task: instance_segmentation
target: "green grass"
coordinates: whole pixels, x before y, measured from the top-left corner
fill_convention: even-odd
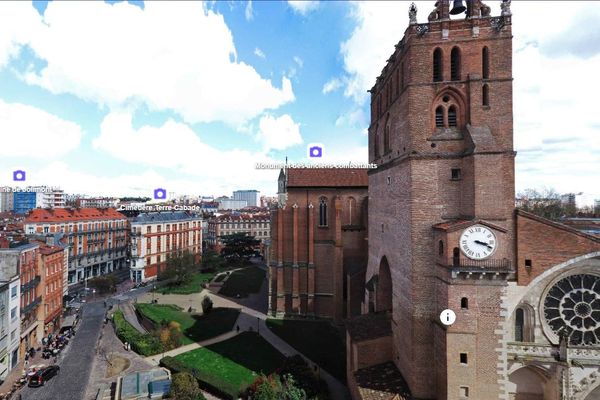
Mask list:
[[[183,345],[201,341],[214,337],[232,330],[239,314],[239,310],[231,308],[215,308],[207,315],[201,315],[191,314],[180,310],[177,306],[171,305],[137,303],[136,308],[141,314],[145,316],[157,325],[157,326],[164,322],[175,321],[181,325],[181,331],[184,335],[183,340]]]
[[[227,393],[231,392],[231,386],[235,390],[243,389],[254,381],[257,375],[263,373],[267,375],[276,371],[283,363],[285,357],[257,334],[252,332],[244,332],[228,340],[181,354],[174,358],[190,368],[198,370],[202,380],[214,387]]]
[[[246,297],[250,294],[259,292],[265,277],[266,273],[262,268],[254,267],[247,267],[232,272],[229,277],[224,283],[219,292],[220,294],[231,297]]]
[[[297,350],[316,363],[321,367],[343,382],[345,382],[346,369],[346,362],[344,338],[337,328],[328,321],[322,320],[305,320],[267,319],[267,326],[276,334]]]
[[[217,271],[213,272],[197,272],[193,274],[191,279],[183,284],[179,285],[169,285],[158,288],[156,290],[157,293],[166,294],[181,294],[183,295],[197,293],[201,292],[203,288],[203,284],[209,282],[219,272]]]

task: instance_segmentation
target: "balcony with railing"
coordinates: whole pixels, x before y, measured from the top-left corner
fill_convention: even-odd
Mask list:
[[[41,301],[41,296],[39,296],[36,298],[30,303],[29,304],[22,308],[21,313],[22,315],[26,315],[32,312],[33,311],[40,305]]]
[[[36,287],[37,287],[41,280],[41,277],[38,275],[36,275],[33,279],[26,283],[21,285],[21,293],[27,292],[28,291]]]

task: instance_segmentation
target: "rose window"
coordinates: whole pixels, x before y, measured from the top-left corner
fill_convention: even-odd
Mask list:
[[[591,275],[572,275],[559,280],[549,291],[544,301],[544,316],[552,331],[558,335],[566,335],[569,339],[569,345],[594,345],[600,343],[600,277]]]

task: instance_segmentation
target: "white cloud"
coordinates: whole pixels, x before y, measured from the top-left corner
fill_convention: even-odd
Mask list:
[[[279,150],[283,150],[289,147],[303,142],[300,132],[300,127],[287,113],[277,118],[270,115],[262,116],[259,123],[259,130],[257,138],[263,145],[265,151],[268,151],[272,149]]]
[[[177,190],[181,193],[194,193],[193,187],[203,188],[202,193],[221,193],[234,187],[237,182],[243,182],[250,187],[265,187],[276,185],[276,174],[269,170],[255,170],[256,162],[275,162],[264,153],[258,152],[254,153],[244,149],[241,142],[240,147],[224,151],[212,147],[203,142],[200,138],[188,125],[170,120],[157,127],[147,125],[135,129],[132,125],[132,117],[129,113],[112,112],[103,119],[99,136],[93,142],[93,147],[109,154],[117,159],[154,169],[168,169],[170,173],[174,173],[190,186],[187,191],[184,182]],[[158,180],[152,184],[177,187],[177,179],[166,182]],[[132,177],[123,180],[133,189],[139,186]]]
[[[262,50],[260,48],[256,47],[254,51],[254,54],[259,57],[264,59],[266,56]]]
[[[323,87],[322,90],[322,94],[327,94],[335,91],[342,87],[343,83],[342,82],[339,78],[333,78],[326,82]]]
[[[247,21],[249,21],[253,19],[253,11],[252,0],[248,0],[245,9],[245,17]]]
[[[299,56],[295,56],[293,57],[294,63],[295,61],[297,65],[301,68],[303,67],[303,62],[302,58],[299,57]]]
[[[288,4],[295,12],[305,16],[319,7],[319,1],[303,0],[288,0]]]
[[[268,109],[274,109],[295,99],[290,80],[284,76],[278,89],[271,80],[262,78],[251,65],[236,61],[236,51],[232,35],[222,16],[195,2],[146,2],[143,10],[126,2],[111,4],[103,2],[50,2],[44,14],[44,24],[28,19],[18,32],[28,31],[27,41],[37,56],[48,64],[40,71],[31,71],[26,74],[27,83],[40,85],[53,93],[71,93],[81,98],[117,109],[124,106],[146,104],[150,110],[172,110],[191,123],[215,121],[222,121],[235,126],[255,117]]]
[[[346,126],[353,127],[363,127],[368,125],[368,119],[364,112],[361,108],[357,108],[341,115],[336,119],[335,124],[336,127]]]
[[[78,147],[83,135],[81,127],[73,122],[62,119],[43,110],[27,105],[16,103],[7,103],[0,100],[0,134],[2,141],[0,148],[0,156],[15,157],[52,158],[59,157]]]

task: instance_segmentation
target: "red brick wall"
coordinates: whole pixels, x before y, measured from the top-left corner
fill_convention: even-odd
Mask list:
[[[584,234],[566,226],[548,221],[541,218],[518,210],[516,217],[517,233],[517,279],[519,285],[527,285],[547,269],[576,257],[593,252],[600,252],[600,238]],[[525,267],[525,259],[531,260],[532,268]]]

